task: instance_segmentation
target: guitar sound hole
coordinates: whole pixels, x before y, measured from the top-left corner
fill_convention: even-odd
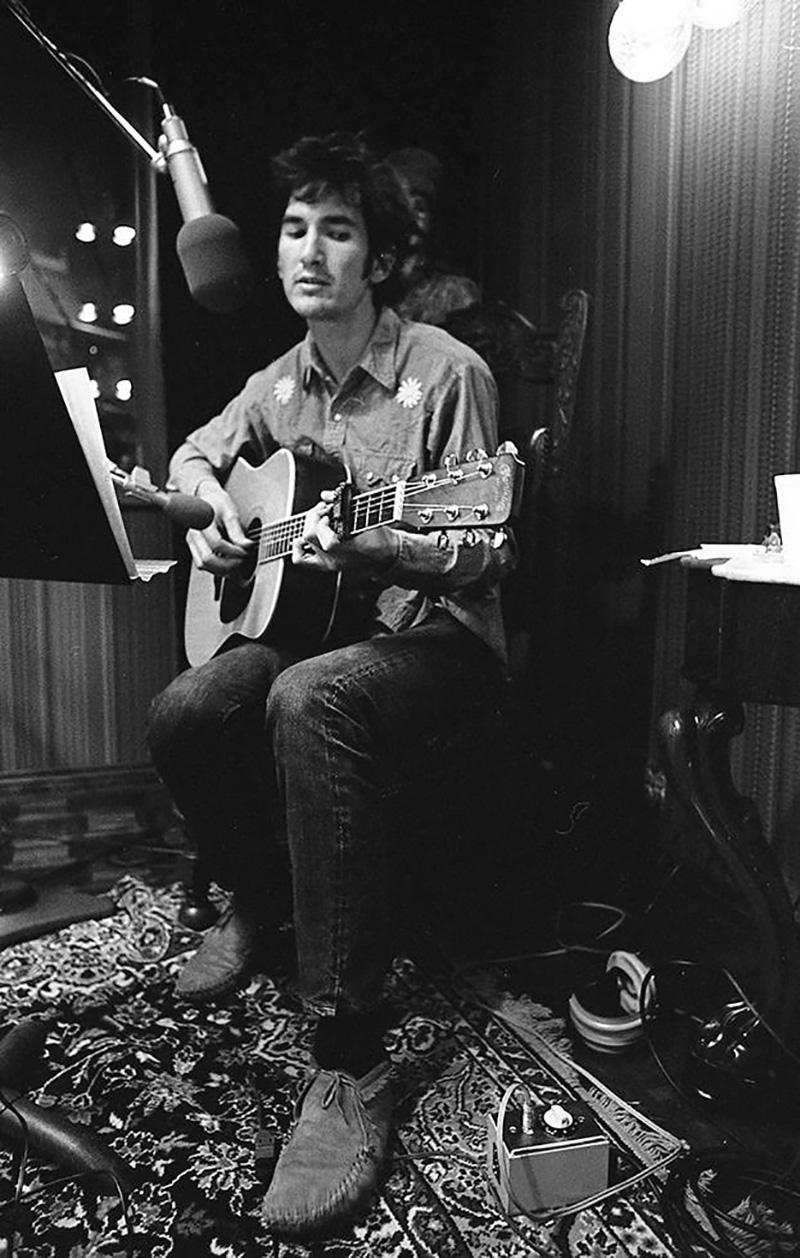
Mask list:
[[[258,546],[254,546],[236,570],[222,579],[222,589],[219,604],[219,618],[224,623],[229,623],[235,620],[246,608],[251,596],[254,583],[254,575],[258,557]],[[248,523],[245,530],[250,537],[261,528],[261,519],[254,519]]]

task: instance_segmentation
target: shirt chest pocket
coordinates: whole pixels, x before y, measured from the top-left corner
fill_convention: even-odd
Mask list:
[[[356,489],[362,492],[387,486],[399,480],[406,481],[414,475],[417,469],[417,462],[408,452],[392,451],[376,451],[361,449],[356,452],[348,452],[347,461],[353,475]]]

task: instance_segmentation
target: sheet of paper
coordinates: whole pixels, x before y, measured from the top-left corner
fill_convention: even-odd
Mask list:
[[[108,461],[88,371],[83,367],[56,371],[55,377],[82,449],[128,574],[133,580],[138,574],[124,525],[115,489],[108,472]]]
[[[174,559],[135,559],[136,577],[148,583],[153,576],[163,574],[169,571],[178,561]]]
[[[765,554],[764,547],[759,544],[710,544],[702,543],[700,547],[666,553],[652,558],[643,558],[639,560],[646,567],[684,558],[692,558],[709,562],[717,561],[722,562],[733,559],[740,559]]]

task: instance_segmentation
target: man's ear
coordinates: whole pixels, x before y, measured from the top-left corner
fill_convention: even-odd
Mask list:
[[[396,250],[386,250],[376,255],[373,260],[370,275],[370,280],[372,284],[377,284],[381,283],[387,279],[391,273],[394,267],[396,259]]]

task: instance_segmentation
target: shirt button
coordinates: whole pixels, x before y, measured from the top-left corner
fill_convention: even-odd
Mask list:
[[[343,418],[342,412],[337,412],[333,414],[332,418],[334,422],[341,422]]]

